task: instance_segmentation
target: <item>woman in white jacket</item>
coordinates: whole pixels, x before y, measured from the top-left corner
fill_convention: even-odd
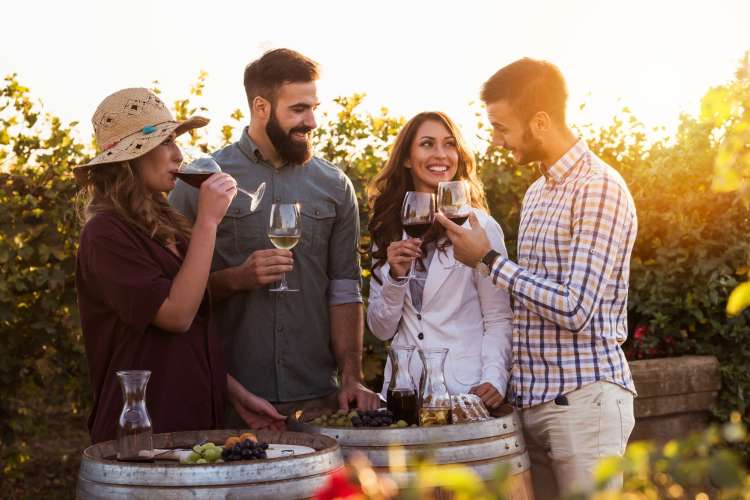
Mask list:
[[[439,181],[464,180],[470,185],[472,209],[490,238],[494,248],[505,250],[503,234],[499,224],[488,214],[482,186],[477,177],[474,157],[466,146],[455,124],[442,112],[425,112],[415,116],[400,131],[386,166],[376,177],[369,189],[371,212],[369,228],[372,239],[373,266],[367,317],[370,329],[380,340],[391,340],[391,345],[413,345],[419,348],[448,347],[449,351],[445,365],[445,376],[449,391],[454,394],[471,392],[480,397],[488,408],[495,408],[503,402],[509,375],[511,354],[512,314],[507,293],[494,286],[476,270],[456,263],[450,243],[439,225],[433,225],[423,239],[405,239],[400,219],[401,204],[407,191],[436,192]],[[415,352],[409,370],[416,384],[420,380],[421,362]],[[396,277],[406,275],[415,257],[418,280],[401,280]],[[386,394],[391,374],[389,360],[385,368],[382,395]]]

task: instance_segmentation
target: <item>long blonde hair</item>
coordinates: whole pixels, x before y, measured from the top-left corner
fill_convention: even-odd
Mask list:
[[[114,213],[130,225],[145,232],[151,238],[164,245],[176,244],[179,235],[188,239],[192,229],[187,219],[175,209],[169,205],[165,194],[149,191],[143,182],[136,159],[124,162],[98,166],[89,170],[87,182],[79,192],[79,217],[83,225],[96,215],[102,213]]]

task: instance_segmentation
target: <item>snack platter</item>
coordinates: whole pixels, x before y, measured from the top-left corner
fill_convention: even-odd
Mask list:
[[[316,428],[350,428],[354,430],[370,430],[374,428],[381,430],[391,430],[421,427],[415,424],[410,425],[404,420],[399,418],[391,411],[385,408],[369,411],[355,410],[347,412],[342,410],[317,417],[306,422]],[[451,421],[441,420],[434,420],[424,427],[434,426],[438,427],[484,421],[492,419],[487,409],[476,395],[470,394],[460,394],[451,396]]]

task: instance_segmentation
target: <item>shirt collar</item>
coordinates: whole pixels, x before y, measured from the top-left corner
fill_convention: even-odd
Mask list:
[[[240,149],[251,161],[258,162],[263,162],[263,157],[261,152],[259,148],[250,137],[248,131],[249,127],[246,126],[243,130],[239,141],[238,145]]]
[[[584,140],[579,139],[560,159],[547,168],[539,167],[548,182],[555,184],[560,184],[572,173],[573,169],[584,155],[589,151],[588,147]]]

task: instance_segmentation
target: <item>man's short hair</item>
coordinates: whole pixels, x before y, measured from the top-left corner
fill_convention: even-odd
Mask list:
[[[482,87],[480,97],[484,103],[488,104],[503,100],[507,101],[520,117],[525,120],[530,120],[535,113],[542,111],[546,112],[552,119],[560,123],[565,123],[567,98],[568,94],[564,78],[558,67],[547,61],[524,58],[512,63],[502,68],[486,81]]]
[[[281,86],[288,83],[307,82],[316,81],[319,77],[318,63],[291,49],[280,48],[265,52],[263,56],[247,65],[244,72],[244,85],[251,110],[254,97],[261,96],[274,103],[277,92]]]

